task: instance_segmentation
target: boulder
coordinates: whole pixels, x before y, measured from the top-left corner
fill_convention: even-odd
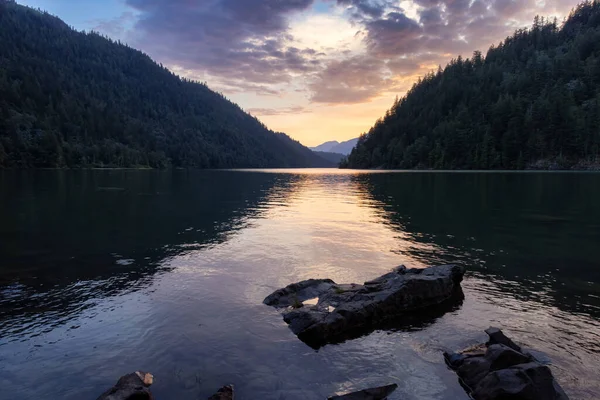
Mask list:
[[[218,390],[219,391],[208,399],[209,400],[233,400],[234,398],[234,389],[232,385],[227,385],[229,386],[225,386]]]
[[[522,351],[521,347],[504,335],[499,328],[491,328],[485,331],[489,337],[489,342],[455,353],[444,353],[445,359],[449,366],[456,371],[463,385],[474,400],[536,400],[540,399],[549,400],[568,400],[567,396],[560,386],[554,379],[549,368],[537,360],[530,354]]]
[[[126,375],[119,379],[116,385],[101,395],[97,400],[153,400],[154,398],[148,388],[153,382],[153,378],[152,374],[139,371]]]
[[[264,300],[265,304],[279,308],[284,308],[283,314],[284,320],[301,340],[313,347],[317,348],[327,343],[335,343],[377,329],[393,320],[401,320],[410,314],[435,318],[440,315],[435,312],[447,312],[463,298],[460,286],[464,273],[464,268],[456,265],[445,265],[421,269],[408,269],[402,265],[391,272],[363,284],[337,284],[331,280],[308,280],[290,285],[271,294]],[[308,300],[313,300],[313,304],[302,304]]]
[[[474,399],[479,400],[513,399],[526,400],[552,400],[567,399],[566,395],[556,384],[549,368],[537,362],[515,365],[508,368],[491,372],[483,379],[478,384],[472,394]]]
[[[390,385],[374,388],[367,389],[343,395],[329,397],[328,400],[386,400],[388,396],[396,390],[398,386],[397,384]]]

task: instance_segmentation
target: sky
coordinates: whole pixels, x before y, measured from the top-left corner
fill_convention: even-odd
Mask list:
[[[421,76],[444,65],[457,56],[470,57],[475,50],[485,52],[517,29],[530,26],[535,16],[557,17],[561,22],[579,0],[18,0],[22,4],[43,9],[59,17],[78,30],[94,30],[139,49],[181,76],[204,82],[260,119],[271,129],[284,132],[305,145],[314,146],[329,140],[348,140],[366,132],[391,106],[396,96],[402,97]]]

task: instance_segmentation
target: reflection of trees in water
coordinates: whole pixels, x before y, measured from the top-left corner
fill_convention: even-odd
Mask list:
[[[156,274],[170,270],[166,259],[188,251],[222,243],[264,212],[262,204],[274,189],[282,198],[291,187],[274,174],[245,173],[242,180],[233,172],[141,171],[41,171],[31,172],[15,171],[0,176],[0,200],[3,225],[0,230],[0,318],[9,332],[11,320],[17,328],[23,322],[14,319],[45,313],[53,322],[66,321],[90,305],[92,300],[140,289],[151,284]]]
[[[570,174],[484,173],[478,174],[450,173],[362,174],[351,178],[368,193],[366,205],[377,208],[384,216],[390,226],[397,231],[402,239],[412,241],[413,245],[400,247],[399,252],[426,264],[458,262],[466,264],[470,270],[495,282],[501,290],[533,301],[550,302],[557,307],[599,315],[600,300],[586,296],[591,292],[600,295],[600,270],[595,253],[600,230],[600,176],[596,174]]]
[[[348,201],[369,209],[375,221],[388,225],[397,232],[398,252],[424,264],[460,262],[510,295],[598,316],[600,307],[600,269],[596,260],[596,238],[600,237],[600,176],[592,174],[453,174],[427,173],[342,175],[246,173],[223,171],[202,172],[166,171],[0,171],[0,321],[10,330],[9,322],[32,314],[49,313],[65,319],[71,318],[96,299],[136,290],[151,284],[156,274],[169,270],[167,259],[185,252],[222,243],[268,211],[314,195],[326,198],[340,194],[336,201]]]

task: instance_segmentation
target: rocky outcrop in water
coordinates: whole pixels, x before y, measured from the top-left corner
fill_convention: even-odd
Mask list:
[[[152,374],[139,371],[126,375],[119,379],[116,385],[101,395],[97,400],[155,400],[148,388],[153,384],[153,378]]]
[[[374,388],[367,389],[343,395],[329,397],[328,400],[386,400],[388,396],[396,390],[398,386],[397,384],[390,385]]]
[[[335,343],[377,329],[392,320],[402,319],[406,316],[417,311],[422,315],[428,315],[433,311],[446,312],[450,306],[462,301],[463,295],[460,286],[464,273],[464,268],[456,265],[444,265],[420,269],[411,269],[401,266],[378,278],[363,284],[337,284],[331,280],[309,280],[292,284],[271,294],[264,300],[265,304],[279,308],[285,308],[283,318],[293,332],[303,341],[313,347],[317,348],[327,343]],[[315,304],[309,305],[304,303],[312,299]]]
[[[219,391],[208,399],[209,400],[233,400],[234,398],[234,389],[232,385],[227,385],[229,386],[225,386],[218,390]]]
[[[474,400],[568,400],[567,396],[554,378],[549,368],[541,363],[506,336],[497,328],[489,328],[486,332],[490,338],[487,343],[475,346],[456,353],[444,353],[447,364],[458,374],[462,384]]]

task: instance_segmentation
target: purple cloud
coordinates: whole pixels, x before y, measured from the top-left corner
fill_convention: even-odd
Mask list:
[[[130,13],[121,19],[97,24],[98,30],[119,37],[123,35],[122,24],[133,25],[131,43],[168,65],[178,66],[200,80],[206,75],[210,76],[210,83],[226,93],[249,92],[274,95],[287,83],[303,84],[313,103],[361,103],[395,90],[404,90],[404,86],[398,88],[395,77],[411,77],[460,54],[467,56],[475,50],[485,50],[519,28],[528,25],[535,14],[564,13],[579,0],[550,0],[540,3],[535,0],[413,0],[412,13],[400,8],[398,0],[319,0],[345,8],[345,15],[355,26],[364,44],[364,53],[346,48],[329,49],[302,47],[290,34],[289,21],[296,13],[309,11],[316,0],[124,0],[135,12],[135,23]],[[261,113],[279,112],[262,109]],[[291,107],[283,111],[296,112]]]
[[[413,19],[397,7],[386,8],[384,2],[337,0],[341,4],[354,6],[352,17],[355,22],[361,25],[360,33],[368,49],[359,62],[356,57],[330,63],[311,86],[313,102],[334,103],[350,103],[366,101],[396,88],[389,86],[395,81],[388,76],[408,76],[423,72],[423,65],[442,65],[448,62],[449,54],[453,57],[460,55],[469,56],[475,49],[483,51],[512,33],[515,29],[527,26],[536,14],[548,11],[564,13],[576,4],[577,0],[561,0],[547,1],[540,5],[534,0],[412,0],[419,7],[417,18]]]
[[[126,0],[127,4],[135,9],[140,14],[136,26],[136,42],[153,56],[186,69],[194,70],[198,69],[227,81],[231,88],[250,82],[256,86],[288,82],[293,74],[307,73],[315,69],[316,49],[300,49],[287,45],[292,39],[288,33],[288,16],[292,13],[305,10],[312,5],[313,0],[213,0],[201,1],[179,0]]]

